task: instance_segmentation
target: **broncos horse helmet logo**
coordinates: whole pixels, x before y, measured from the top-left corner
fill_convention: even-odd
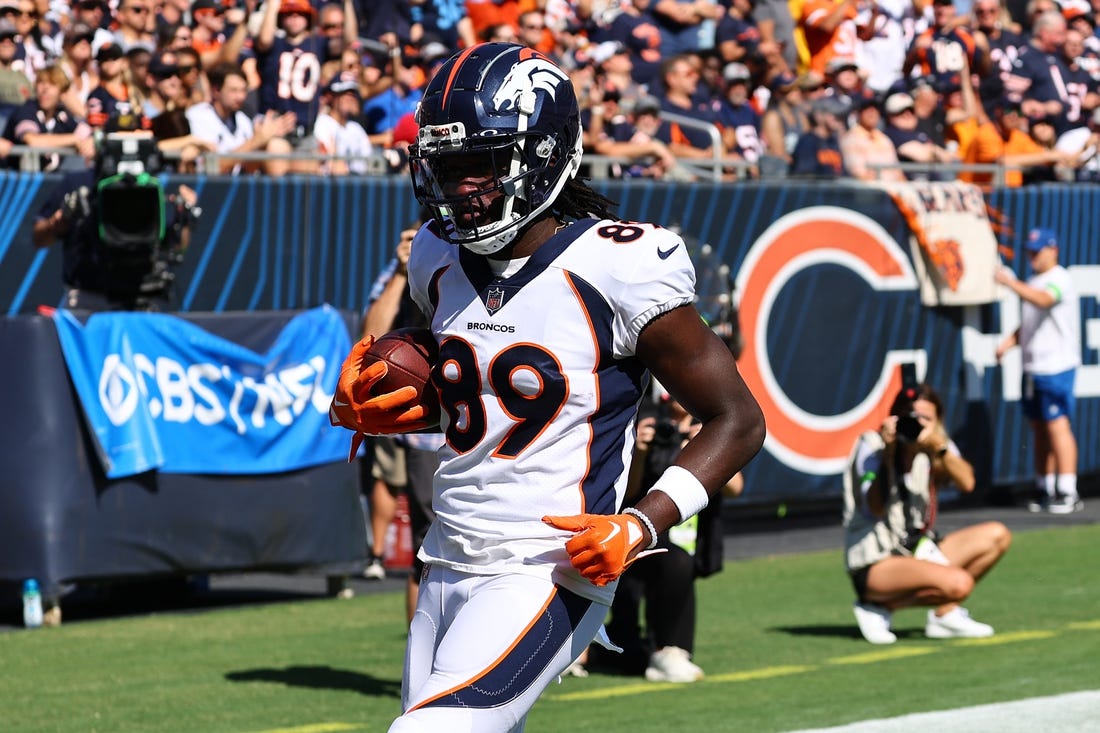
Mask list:
[[[556,100],[557,91],[562,83],[568,83],[568,78],[564,72],[546,58],[537,55],[533,55],[515,64],[509,72],[494,95],[492,101],[495,111],[500,113],[518,110],[521,98],[524,93],[533,93],[540,90],[546,92],[552,100]]]

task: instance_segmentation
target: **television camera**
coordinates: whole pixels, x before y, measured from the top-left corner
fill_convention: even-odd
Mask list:
[[[95,182],[92,188],[83,187],[66,195],[62,214],[76,225],[91,218],[94,225],[89,232],[99,240],[100,258],[107,284],[106,295],[135,309],[148,308],[152,299],[167,299],[175,276],[172,268],[182,262],[187,240],[183,233],[201,213],[200,208],[189,205],[181,196],[167,196],[158,175],[164,167],[164,160],[151,134],[130,132],[105,134],[99,141],[94,166]]]

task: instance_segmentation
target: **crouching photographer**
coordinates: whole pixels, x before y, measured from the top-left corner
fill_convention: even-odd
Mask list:
[[[191,227],[199,214],[194,190],[182,185],[175,194],[166,194],[157,176],[164,164],[151,133],[124,131],[105,134],[98,143],[93,168],[71,173],[62,180],[40,210],[33,227],[33,244],[44,248],[59,239],[63,241],[63,279],[66,290],[62,304],[65,308],[98,311],[163,311],[172,310],[171,291],[174,266],[181,262],[190,238]]]
[[[938,394],[928,384],[908,384],[901,389],[879,430],[862,433],[853,449],[844,478],[844,516],[846,565],[857,595],[854,611],[861,634],[872,644],[889,644],[897,640],[890,627],[894,609],[917,606],[929,607],[924,633],[928,638],[986,637],[994,634],[992,626],[973,620],[960,604],[1007,550],[1012,539],[1009,531],[1002,523],[993,521],[965,527],[941,537],[935,530],[937,489],[949,482],[968,494],[975,485],[973,469],[949,436],[943,424],[943,404]]]

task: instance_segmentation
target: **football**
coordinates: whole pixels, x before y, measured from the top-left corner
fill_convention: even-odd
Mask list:
[[[380,336],[367,351],[363,361],[364,367],[377,361],[385,361],[389,367],[386,376],[372,386],[371,395],[381,395],[410,385],[416,389],[419,401],[427,410],[426,420],[432,427],[439,423],[440,411],[436,389],[431,383],[431,370],[438,358],[438,346],[430,330],[419,328],[400,328]]]

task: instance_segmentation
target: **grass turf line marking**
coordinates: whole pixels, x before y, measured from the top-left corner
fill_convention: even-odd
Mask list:
[[[934,647],[922,646],[905,646],[841,657],[834,658],[826,661],[831,664],[865,664],[924,655],[937,651]]]
[[[688,683],[650,682],[643,682],[604,688],[559,694],[543,695],[545,700],[563,701],[594,700],[628,696],[677,689]],[[813,671],[818,668],[811,665],[788,665],[737,672],[726,673],[707,677],[695,684],[739,682],[758,680]]]
[[[1062,633],[1058,631],[1021,631],[1006,633],[984,638],[968,638],[952,640],[952,644],[958,646],[987,646],[1050,638]]]
[[[358,724],[336,722],[309,724],[300,726],[271,729],[254,733],[338,733],[342,731],[361,730],[363,726]]]
[[[560,694],[544,694],[543,699],[558,701],[594,700],[628,696],[679,688],[682,684],[643,682],[597,689],[571,692]],[[947,646],[900,646],[887,649],[825,660],[827,664],[866,664],[925,655],[942,650]],[[712,675],[695,684],[751,681],[813,671],[820,668],[814,665],[788,665]],[[1047,631],[1031,630],[1005,633],[986,638],[945,640],[952,646],[980,646],[1046,639],[1058,635],[1060,631]],[[1067,629],[1086,630],[1100,630],[1100,619],[1092,621],[1067,624]],[[287,733],[324,733],[320,731],[292,731],[288,728]],[[285,733],[282,731],[264,731],[263,733]]]
[[[1066,628],[1073,630],[1100,630],[1100,619],[1096,620],[1083,622],[1075,622],[1068,624]]]

